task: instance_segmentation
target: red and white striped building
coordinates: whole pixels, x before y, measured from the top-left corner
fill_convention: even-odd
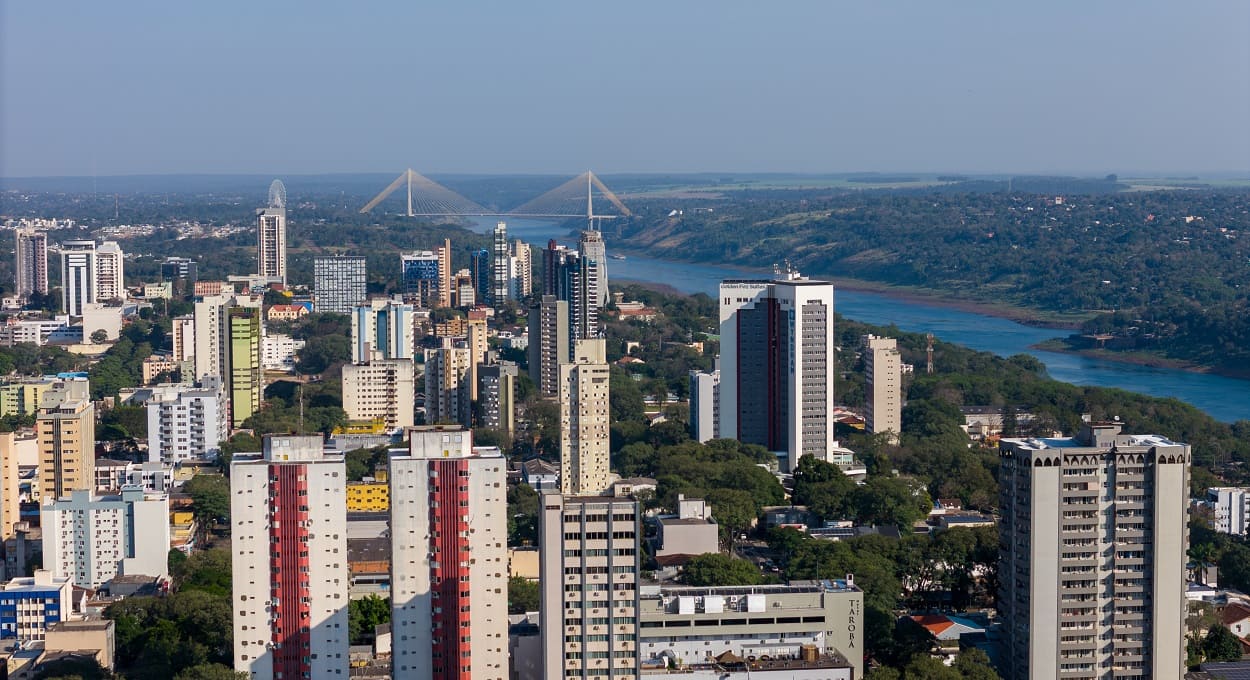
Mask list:
[[[407,429],[410,452],[390,455],[390,498],[392,557],[392,670],[394,678],[464,680],[505,679],[508,675],[506,462],[497,448],[473,448],[471,432],[458,426],[426,426]]]
[[[347,677],[349,664],[346,475],[343,457],[324,454],[321,436],[265,436],[263,453],[235,455],[231,465],[231,495],[234,667],[258,680]]]

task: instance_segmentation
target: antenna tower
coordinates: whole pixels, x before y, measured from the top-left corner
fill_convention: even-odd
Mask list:
[[[934,374],[934,360],[933,356],[934,348],[934,336],[931,332],[926,335],[927,344],[926,351],[927,361],[926,374]]]

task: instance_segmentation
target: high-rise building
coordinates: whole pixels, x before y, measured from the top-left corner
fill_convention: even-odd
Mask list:
[[[453,423],[467,426],[471,425],[471,406],[469,378],[471,365],[471,354],[468,348],[446,346],[425,351],[425,403],[427,424],[446,424]]]
[[[257,210],[258,254],[258,268],[257,272],[259,276],[280,281],[285,284],[287,271],[286,214],[286,207],[270,207]]]
[[[600,281],[601,265],[600,261],[581,253],[574,252],[567,256],[562,274],[561,297],[569,302],[569,329],[572,339],[587,339],[599,337],[599,315],[601,306],[598,302],[602,289]]]
[[[391,432],[415,425],[415,366],[412,358],[396,359],[376,359],[360,364],[350,364],[342,366],[342,388],[343,408],[348,419],[365,421],[378,419],[384,422],[387,430]]]
[[[72,240],[63,242],[60,247],[62,271],[62,310],[71,316],[82,316],[85,305],[97,301],[97,288],[96,243],[88,240]]]
[[[105,301],[126,298],[126,292],[124,284],[124,254],[119,244],[114,241],[104,241],[96,250],[96,300]]]
[[[469,363],[470,365],[468,378],[470,394],[470,400],[474,402],[478,401],[478,367],[487,360],[488,344],[488,327],[485,319],[466,319],[465,324],[466,330],[465,345],[470,351]]]
[[[609,456],[609,374],[604,339],[578,340],[575,346],[573,362],[559,365],[560,385],[559,399],[561,418],[561,488],[563,493],[574,495],[597,495],[606,491],[610,485]]]
[[[67,379],[45,392],[36,421],[40,452],[39,476],[41,499],[52,500],[64,497],[76,490],[90,490],[94,487],[95,445],[95,409],[91,399],[89,381],[85,378]]]
[[[198,381],[206,377],[214,376],[224,379],[228,376],[228,356],[226,350],[229,328],[226,321],[232,298],[221,296],[207,296],[195,302],[193,318],[194,346],[191,354],[194,361],[194,379]]]
[[[888,433],[890,443],[897,443],[902,424],[902,363],[896,339],[867,335],[863,338],[866,385],[866,430],[873,434]]]
[[[260,410],[265,386],[262,353],[262,333],[261,310],[256,307],[231,307],[227,313],[229,334],[228,353],[228,390],[230,398],[231,423],[233,427],[242,427],[242,423]]]
[[[477,374],[478,382],[478,426],[503,431],[510,438],[514,432],[516,411],[515,390],[518,366],[510,361],[494,364],[487,364],[479,366]]]
[[[24,228],[16,230],[15,293],[23,299],[33,293],[48,294],[48,266],[47,255],[48,247],[47,232],[35,229]]]
[[[193,291],[193,287],[198,278],[198,265],[196,261],[189,258],[173,256],[165,258],[161,265],[161,275],[163,280],[176,283],[181,282],[181,285],[175,285],[175,290],[187,295]]]
[[[834,290],[831,283],[804,278],[793,272],[778,280],[727,280],[720,284],[721,373],[720,394],[720,436],[763,446],[786,457],[787,470],[794,470],[800,457],[811,454],[824,461],[835,442],[833,421],[835,360],[834,311]]]
[[[595,267],[596,276],[587,280],[587,296],[590,304],[596,311],[606,306],[609,300],[606,245],[599,230],[583,230],[580,237],[579,250],[582,259]]]
[[[367,267],[366,258],[362,256],[319,256],[314,259],[314,290],[317,311],[345,314],[350,314],[355,307],[367,300]]]
[[[119,495],[96,496],[93,489],[75,490],[69,497],[46,501],[41,508],[42,543],[45,568],[50,569],[56,577],[71,577],[76,586],[97,589],[118,576],[138,575],[167,578],[170,541],[169,500],[165,494],[147,495],[141,487],[124,487]]]
[[[1246,536],[1250,531],[1250,487],[1216,487],[1207,489],[1206,505],[1212,510],[1212,528],[1218,532],[1242,536]]]
[[[4,551],[2,546],[13,536],[14,525],[20,520],[21,498],[21,482],[19,464],[18,434],[14,432],[0,433],[0,552]],[[5,570],[0,569],[0,575]]]
[[[560,297],[562,284],[561,278],[568,257],[572,252],[565,246],[559,244],[553,239],[548,242],[546,249],[542,250],[543,268],[542,294]]]
[[[513,287],[512,280],[512,263],[505,222],[500,221],[494,229],[491,256],[491,292],[487,303],[497,308],[512,298]]]
[[[152,397],[146,402],[149,461],[176,464],[195,459],[215,459],[220,452],[220,443],[229,438],[228,406],[222,379],[216,376],[204,377],[199,386],[187,384],[162,385],[151,388]]]
[[[231,463],[231,494],[234,669],[258,680],[346,677],[349,657],[346,474],[343,457],[324,453],[322,436],[265,436],[262,453],[236,454]]]
[[[560,378],[559,365],[569,358],[570,337],[567,302],[548,294],[542,296],[541,301],[530,308],[528,319],[528,337],[529,375],[541,395],[547,397],[557,397],[560,390]]]
[[[194,315],[184,315],[176,317],[172,320],[171,338],[172,348],[170,358],[175,362],[179,363],[194,360],[195,352],[195,320]]]
[[[543,678],[639,678],[638,621],[638,594],[640,520],[636,501],[629,498],[568,496],[549,490],[540,496],[539,545],[541,603],[539,607]]]
[[[372,299],[366,303],[358,305],[352,310],[352,363],[361,363],[375,359],[415,359],[414,309],[412,305],[396,299]]]
[[[1004,668],[1010,678],[1179,678],[1185,673],[1186,581],[1190,447],[1156,435],[1123,435],[1121,423],[1086,423],[1075,438],[1003,439],[1000,445],[1000,518],[999,611],[1006,647]]]
[[[451,305],[453,272],[451,244],[450,239],[444,239],[443,244],[434,249],[437,259],[438,294],[437,307],[446,307]]]
[[[709,372],[701,371],[690,371],[690,389],[689,410],[691,437],[701,443],[719,437],[719,417],[718,400],[720,385],[720,371],[717,369]]]
[[[472,282],[475,294],[475,299],[478,304],[486,304],[492,293],[491,283],[492,267],[491,250],[483,248],[472,252],[470,257]]]
[[[44,640],[48,629],[52,625],[71,618],[74,605],[73,580],[67,577],[54,577],[51,571],[46,569],[36,569],[33,577],[16,577],[4,584],[0,594],[6,604],[0,608],[0,630],[5,631],[5,637],[15,639],[19,644]]]
[[[419,251],[411,253],[401,254],[401,270],[403,297],[404,302],[426,308],[438,307],[441,294],[439,289],[440,279],[440,255],[433,251]]]
[[[452,305],[459,308],[471,308],[476,306],[477,302],[477,295],[473,277],[468,269],[460,269],[453,278],[453,296]]]
[[[462,428],[433,426],[408,429],[409,451],[404,455],[392,452],[389,460],[392,624],[392,675],[397,678],[461,680],[502,680],[508,677],[506,462],[497,448],[473,448],[471,432]]]
[[[510,260],[510,276],[512,283],[512,298],[519,301],[528,298],[532,292],[533,265],[531,247],[519,238],[512,241]]]

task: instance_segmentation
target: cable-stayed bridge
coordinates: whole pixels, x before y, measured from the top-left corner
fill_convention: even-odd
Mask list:
[[[582,217],[591,221],[631,216],[631,212],[622,202],[597,176],[588,171],[507,212],[493,211],[418,173],[410,168],[401,174],[381,192],[360,209],[360,213],[367,213],[400,189],[405,187],[407,195],[407,217],[491,216],[538,218],[571,218]],[[606,202],[619,214],[595,214],[596,189],[600,198],[600,207]]]

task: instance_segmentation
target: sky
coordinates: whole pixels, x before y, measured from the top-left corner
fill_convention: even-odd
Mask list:
[[[0,0],[0,177],[144,174],[398,172],[409,166],[423,173],[732,172],[913,172],[1118,174],[1250,172],[1250,3],[1240,0],[1185,3],[1151,1],[933,2],[673,0],[488,2],[217,0],[211,2]]]

